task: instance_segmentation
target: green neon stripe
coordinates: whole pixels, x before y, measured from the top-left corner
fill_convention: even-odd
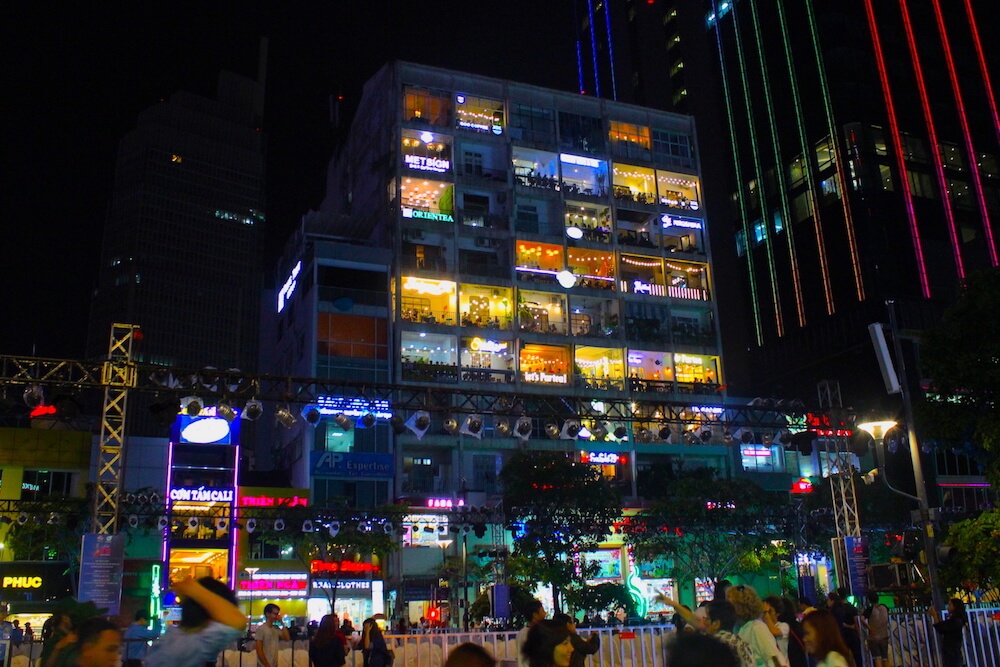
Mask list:
[[[749,4],[757,49],[759,53],[768,121],[775,160],[775,169],[783,220],[787,221],[788,227],[785,234],[787,245],[799,326],[803,327],[806,323],[801,282],[792,228],[793,223],[791,219],[787,185],[774,112],[774,106],[761,34],[756,0],[750,0]],[[768,219],[765,224],[769,226],[772,222]]]
[[[737,197],[744,234],[748,274],[748,281],[751,292],[751,300],[756,342],[759,347],[764,343],[761,319],[760,306],[752,257],[753,253],[752,234],[749,221],[748,207],[743,188],[744,179],[742,173],[739,146],[735,132],[735,119],[732,111],[733,105],[725,56],[722,45],[721,29],[720,22],[716,21],[714,26],[722,78],[725,105],[733,156],[733,163],[736,171]]]
[[[763,222],[767,213],[765,191],[763,185],[763,171],[761,167],[760,154],[750,95],[750,90],[741,35],[738,24],[738,16],[735,2],[731,10],[737,49],[737,53],[746,108],[751,145],[751,149],[757,184],[759,205]],[[778,336],[784,336],[784,325],[781,311],[773,248],[770,234],[765,234],[765,246],[771,285],[771,293],[774,306],[774,313]]]
[[[858,301],[864,301],[865,293],[853,223],[853,217],[848,199],[847,176],[843,158],[845,153],[841,148],[841,141],[834,122],[832,106],[825,70],[825,66],[819,40],[813,4],[813,0],[807,0],[806,7],[812,41],[817,64],[817,71],[823,98],[823,105],[827,123],[827,127],[834,149],[834,156],[841,189],[841,198],[845,219],[845,226],[855,279],[856,291]]]

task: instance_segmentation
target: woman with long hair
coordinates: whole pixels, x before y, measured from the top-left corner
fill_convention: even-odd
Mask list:
[[[335,616],[330,613],[322,617],[316,632],[309,645],[310,667],[342,667],[346,661],[344,646],[337,634],[338,628],[335,622]]]
[[[829,610],[821,609],[809,613],[803,618],[804,642],[806,651],[818,660],[816,667],[856,667],[853,655],[843,638],[835,616]]]
[[[940,641],[943,661],[943,667],[961,667],[964,663],[963,653],[964,629],[968,623],[968,617],[964,602],[957,598],[950,598],[947,608],[949,614],[948,618],[942,621],[939,612],[933,607],[929,607],[929,612],[934,622],[933,627],[940,637]]]
[[[542,619],[532,625],[522,648],[523,655],[530,667],[569,667],[573,651],[571,639],[571,632],[567,625],[556,620]]]
[[[735,607],[737,619],[738,635],[746,641],[752,649],[755,661],[758,667],[788,667],[787,657],[779,650],[775,637],[763,619],[764,604],[751,586],[739,585],[730,587],[726,591],[727,600]]]

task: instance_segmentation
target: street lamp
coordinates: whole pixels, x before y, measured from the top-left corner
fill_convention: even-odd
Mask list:
[[[249,584],[250,592],[248,617],[249,615],[248,626],[248,634],[250,633],[252,624],[253,614],[253,606],[255,590],[253,583],[254,575],[261,569],[258,567],[245,567],[244,571],[248,573],[250,580]]]
[[[905,364],[895,311],[895,302],[889,299],[886,303],[889,317],[889,326],[893,341],[893,350],[898,371],[898,380],[893,382],[895,374],[892,361],[882,339],[882,323],[876,323],[869,326],[888,393],[899,393],[902,400],[910,449],[910,454],[916,489],[916,496],[894,489],[886,482],[888,488],[917,502],[926,560],[933,607],[938,610],[944,609],[944,602],[939,585],[936,550],[934,540],[934,526],[930,516],[929,502],[923,473],[920,448],[916,433],[910,389],[907,381]],[[880,476],[886,481],[884,471]],[[873,426],[872,436],[876,432]],[[880,459],[879,468],[883,467]],[[877,454],[881,451],[877,447]]]

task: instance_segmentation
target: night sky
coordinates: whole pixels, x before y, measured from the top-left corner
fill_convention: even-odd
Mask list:
[[[90,295],[96,283],[103,226],[113,187],[115,158],[119,139],[134,126],[138,112],[180,89],[212,96],[220,69],[256,77],[260,36],[270,38],[264,131],[268,138],[268,247],[279,247],[306,211],[318,207],[324,193],[324,175],[334,142],[328,112],[329,95],[344,95],[347,107],[357,100],[363,83],[388,60],[400,59],[565,90],[575,89],[574,25],[566,3],[553,0],[452,1],[438,0],[315,0],[307,2],[201,2],[144,0],[140,2],[73,3],[7,2],[0,11],[3,44],[4,120],[0,281],[0,354],[77,359],[84,354]]]

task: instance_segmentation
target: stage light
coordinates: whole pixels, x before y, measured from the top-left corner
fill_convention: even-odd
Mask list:
[[[227,531],[228,527],[228,523],[227,519],[223,518],[217,518],[215,527],[217,532],[223,532]]]
[[[263,413],[263,405],[258,399],[252,399],[247,401],[243,410],[241,413],[241,418],[250,421],[255,421],[261,417]]]
[[[544,425],[544,430],[547,436],[551,439],[555,439],[559,438],[561,431],[559,427],[553,422],[549,422]]]
[[[196,396],[188,396],[181,398],[180,403],[182,412],[190,416],[196,416],[200,414],[204,406],[203,402]]]
[[[614,428],[613,433],[614,437],[619,440],[625,439],[627,437],[628,433],[627,429],[624,426],[620,425]]]
[[[246,529],[248,533],[252,533],[256,530],[257,526],[257,520],[254,518],[249,518],[246,523]]]
[[[532,420],[524,415],[517,420],[514,431],[517,438],[523,441],[527,441],[530,437],[533,430]]]
[[[138,527],[139,523],[138,516],[133,514],[128,516],[127,523],[130,528],[134,529]]]
[[[591,435],[595,441],[604,441],[608,434],[607,424],[604,422],[598,422],[596,426],[591,430]]]
[[[713,436],[713,430],[709,427],[703,427],[699,432],[698,436],[703,444],[708,444]]]
[[[390,418],[389,422],[394,434],[396,435],[400,435],[406,432],[407,428],[403,419],[398,415],[394,415]]]
[[[377,419],[373,413],[369,411],[364,414],[360,419],[361,425],[365,428],[369,428],[373,427],[376,423]]]
[[[317,406],[311,404],[305,406],[300,413],[303,419],[309,424],[316,427],[321,420],[322,415]]]
[[[419,440],[423,437],[428,430],[431,422],[429,413],[425,411],[418,411],[412,415],[405,423],[406,428],[413,432]]]
[[[447,417],[444,422],[444,430],[449,434],[453,435],[458,432],[459,426],[457,420],[452,417]]]
[[[279,407],[275,414],[276,421],[286,428],[291,428],[297,421],[294,415],[290,411],[289,407],[287,406]]]
[[[335,538],[339,534],[341,527],[340,521],[333,521],[329,524],[328,531],[331,538]]]
[[[274,521],[273,526],[273,530],[277,532],[282,532],[285,528],[285,521],[281,518],[279,518]]]
[[[495,422],[494,428],[496,434],[502,437],[507,437],[511,434],[512,430],[510,422],[506,417],[502,417]]]
[[[459,431],[464,434],[470,435],[478,439],[482,439],[483,423],[482,415],[474,414],[467,417]]]
[[[41,386],[37,385],[33,385],[25,389],[23,393],[23,400],[28,407],[34,409],[43,403],[44,399],[44,394]]]
[[[669,425],[663,424],[659,429],[657,433],[659,439],[665,442],[669,443],[673,434]]]
[[[236,411],[226,402],[220,402],[216,407],[216,415],[221,418],[230,423],[236,418]]]
[[[566,420],[564,423],[560,433],[560,439],[575,440],[581,432],[581,425],[579,421],[575,420]]]
[[[303,522],[301,529],[303,533],[310,533],[314,532],[314,526],[311,520],[308,519]]]

